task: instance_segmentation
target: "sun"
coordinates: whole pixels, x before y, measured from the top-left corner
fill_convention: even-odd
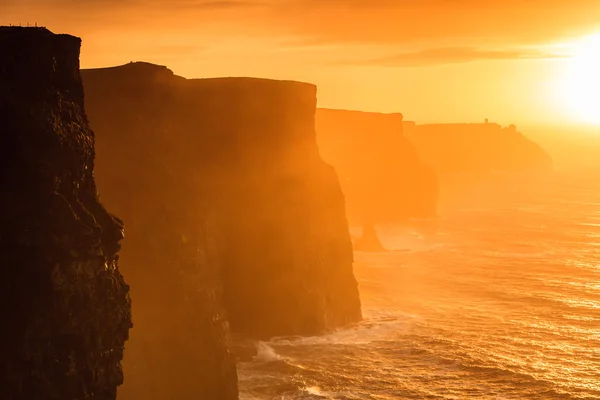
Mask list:
[[[564,86],[562,91],[566,105],[574,115],[577,118],[583,122],[600,125],[600,34],[587,37],[572,45],[573,52],[568,64],[566,78],[563,82]]]

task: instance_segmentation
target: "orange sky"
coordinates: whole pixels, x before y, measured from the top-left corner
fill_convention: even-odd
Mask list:
[[[251,76],[308,81],[319,85],[319,106],[384,112],[401,111],[409,119],[421,122],[481,121],[485,118],[505,124],[514,123],[526,125],[578,121],[559,99],[559,88],[571,61],[565,49],[557,46],[600,31],[600,0],[507,0],[498,2],[485,0],[285,0],[227,1],[177,0],[0,0],[0,24],[43,24],[56,33],[70,33],[83,38],[82,67],[110,66],[140,60],[166,65],[176,73],[188,77],[233,76]]]

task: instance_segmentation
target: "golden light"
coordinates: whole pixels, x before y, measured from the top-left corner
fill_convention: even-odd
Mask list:
[[[563,81],[564,86],[562,92],[566,104],[576,117],[583,122],[600,125],[600,34],[587,37],[573,45],[573,55],[569,62],[566,79]]]

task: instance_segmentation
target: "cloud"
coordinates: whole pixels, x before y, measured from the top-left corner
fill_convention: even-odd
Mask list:
[[[442,47],[440,48],[433,48],[412,52],[397,54],[375,58],[359,60],[337,62],[337,64],[371,66],[410,67],[435,66],[433,65],[465,63],[482,60],[513,60],[536,59],[563,58],[566,56],[535,51],[513,50],[485,50],[469,47]]]
[[[210,23],[210,32],[230,36],[232,32],[246,36],[277,38],[298,38],[297,45],[396,45],[417,44],[438,47],[467,46],[480,47],[519,46],[524,44],[545,43],[587,35],[595,30],[600,31],[600,2],[594,0],[391,0],[0,0],[0,9],[4,6],[4,12],[0,12],[0,22],[36,21],[59,30],[74,30],[83,34],[95,31],[105,31],[108,27],[125,32],[137,30],[180,31],[192,35],[200,35],[206,32]]]
[[[574,0],[569,2],[561,0],[403,0],[289,0],[273,6],[274,17],[269,22],[279,30],[284,30],[302,38],[306,44],[325,44],[336,43],[359,44],[391,44],[424,43],[441,46],[479,46],[483,44],[515,44],[548,42],[567,36],[580,36],[594,30],[600,30],[600,3],[596,0]]]

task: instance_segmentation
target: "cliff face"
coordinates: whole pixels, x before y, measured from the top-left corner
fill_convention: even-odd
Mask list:
[[[64,35],[55,35],[44,28],[0,28],[0,121],[0,184],[2,191],[0,198],[0,325],[2,329],[0,369],[0,399],[116,399],[116,387],[124,380],[120,363],[131,323],[129,291],[117,267],[117,253],[124,225],[99,203],[94,178],[94,135],[88,126],[83,103],[83,90],[79,74],[80,38]]]
[[[408,138],[413,143],[425,160],[433,166],[439,173],[450,172],[478,172],[501,171],[521,172],[530,171],[547,171],[553,169],[553,162],[551,158],[540,146],[517,131],[514,125],[504,128],[497,124],[488,122],[481,124],[440,124],[418,125],[411,123],[405,123],[405,131]]]
[[[140,388],[152,381],[151,391],[174,388],[168,372],[163,377],[161,368],[180,358],[172,349],[175,333],[166,321],[176,323],[181,317],[171,315],[168,306],[160,306],[163,296],[175,291],[185,297],[185,304],[175,296],[170,308],[183,310],[185,325],[177,333],[190,338],[180,349],[191,362],[170,367],[174,374],[182,370],[191,373],[183,398],[190,393],[213,393],[235,386],[235,369],[227,348],[227,323],[222,319],[225,308],[234,331],[261,337],[283,334],[315,333],[360,319],[358,292],[352,272],[352,249],[345,216],[343,198],[334,170],[320,159],[315,141],[314,116],[316,89],[311,85],[255,79],[222,79],[188,80],[175,76],[167,68],[137,62],[120,67],[83,72],[91,122],[98,133],[98,180],[107,201],[128,220],[128,233],[121,262],[134,290],[136,324],[125,362],[127,380],[122,392],[135,392],[130,376],[136,374]],[[182,254],[178,248],[186,245],[205,256],[194,256],[194,268],[180,268]],[[147,247],[153,247],[151,269],[138,261]],[[122,152],[101,155],[102,149],[112,147],[111,143],[120,143]],[[155,371],[141,370],[150,358],[158,360]],[[181,269],[181,283],[168,276],[173,268]],[[208,394],[205,398],[231,398],[233,392],[217,396]],[[163,332],[161,338],[149,332]]]
[[[117,68],[82,71],[90,119],[98,135],[98,156],[97,179],[103,193],[103,200],[128,221],[128,235],[124,242],[121,260],[124,274],[132,285],[134,324],[124,363],[126,381],[118,393],[122,399],[182,399],[199,398],[228,400],[237,398],[237,374],[234,360],[229,350],[228,324],[224,316],[217,241],[222,225],[220,218],[207,204],[210,194],[201,191],[200,171],[196,169],[198,144],[196,132],[181,125],[178,119],[178,79],[167,68],[140,63]]]
[[[261,338],[277,335],[314,334],[360,320],[361,316],[357,285],[352,269],[353,255],[346,217],[344,199],[335,170],[321,159],[316,142],[315,126],[316,86],[295,82],[237,78],[190,80],[184,86],[179,122],[198,129],[200,143],[198,157],[207,180],[207,191],[216,195],[216,207],[225,218],[225,231],[223,253],[223,278],[227,311],[233,330]]]
[[[384,114],[342,110],[318,109],[316,120],[318,142],[323,158],[334,166],[340,175],[343,189],[348,203],[348,212],[350,219],[358,223],[402,220],[411,217],[427,217],[436,215],[437,189],[437,179],[432,170],[421,161],[414,147],[403,135],[402,114]]]

